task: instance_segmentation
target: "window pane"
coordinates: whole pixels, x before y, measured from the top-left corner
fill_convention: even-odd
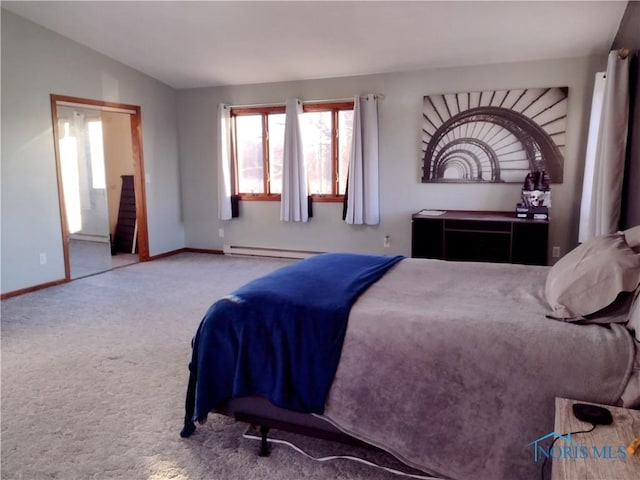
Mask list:
[[[305,159],[307,166],[307,170],[310,194],[332,194],[332,188],[331,135],[331,112],[307,112],[302,115],[301,125]]]
[[[262,132],[262,115],[236,116],[237,161],[238,169],[238,185],[239,193],[253,193],[255,194],[264,193],[264,172],[263,155]]]
[[[283,157],[284,136],[285,126],[285,114],[269,114],[268,118],[269,140],[269,172],[270,192],[276,194],[282,194],[282,179]]]
[[[345,194],[349,160],[351,152],[353,127],[353,110],[342,110],[338,112],[338,166],[339,170],[338,183],[338,193],[342,195]]]

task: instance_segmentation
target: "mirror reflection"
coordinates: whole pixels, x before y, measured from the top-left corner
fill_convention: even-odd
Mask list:
[[[122,225],[123,195],[125,204],[133,197],[133,191],[123,193],[124,184],[132,184],[133,170],[130,122],[130,116],[125,113],[101,111],[96,109],[61,106],[57,106],[61,175],[67,220],[70,270],[72,280],[138,261],[135,240],[130,234],[127,242],[122,242]],[[135,231],[135,204],[125,206],[127,221]]]

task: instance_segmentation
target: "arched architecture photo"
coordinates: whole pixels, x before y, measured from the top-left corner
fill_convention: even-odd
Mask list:
[[[562,183],[568,94],[568,88],[537,88],[529,89],[490,91],[425,96],[423,110],[422,151],[422,182],[463,182],[521,183],[529,172],[546,170],[552,183]]]

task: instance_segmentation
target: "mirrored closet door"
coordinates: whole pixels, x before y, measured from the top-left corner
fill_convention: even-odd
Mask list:
[[[101,111],[97,110],[59,106],[57,110],[58,118],[60,173],[62,182],[68,232],[69,258],[72,279],[112,269],[111,258],[108,203],[107,194]]]
[[[123,237],[123,221],[133,231],[138,228],[134,186],[135,166],[132,136],[132,122],[130,113],[70,104],[56,104],[57,142],[61,188],[64,208],[65,244],[69,279],[74,279],[102,272],[139,261],[137,236]]]

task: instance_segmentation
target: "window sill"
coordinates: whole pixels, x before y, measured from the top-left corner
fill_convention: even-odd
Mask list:
[[[279,194],[252,194],[244,193],[237,195],[238,199],[242,201],[280,201],[281,197]]]
[[[344,195],[311,195],[312,202],[325,203],[343,203],[344,199]]]
[[[242,201],[281,201],[281,194],[238,194],[237,198]],[[344,195],[319,195],[310,195],[312,202],[323,203],[344,203]]]

